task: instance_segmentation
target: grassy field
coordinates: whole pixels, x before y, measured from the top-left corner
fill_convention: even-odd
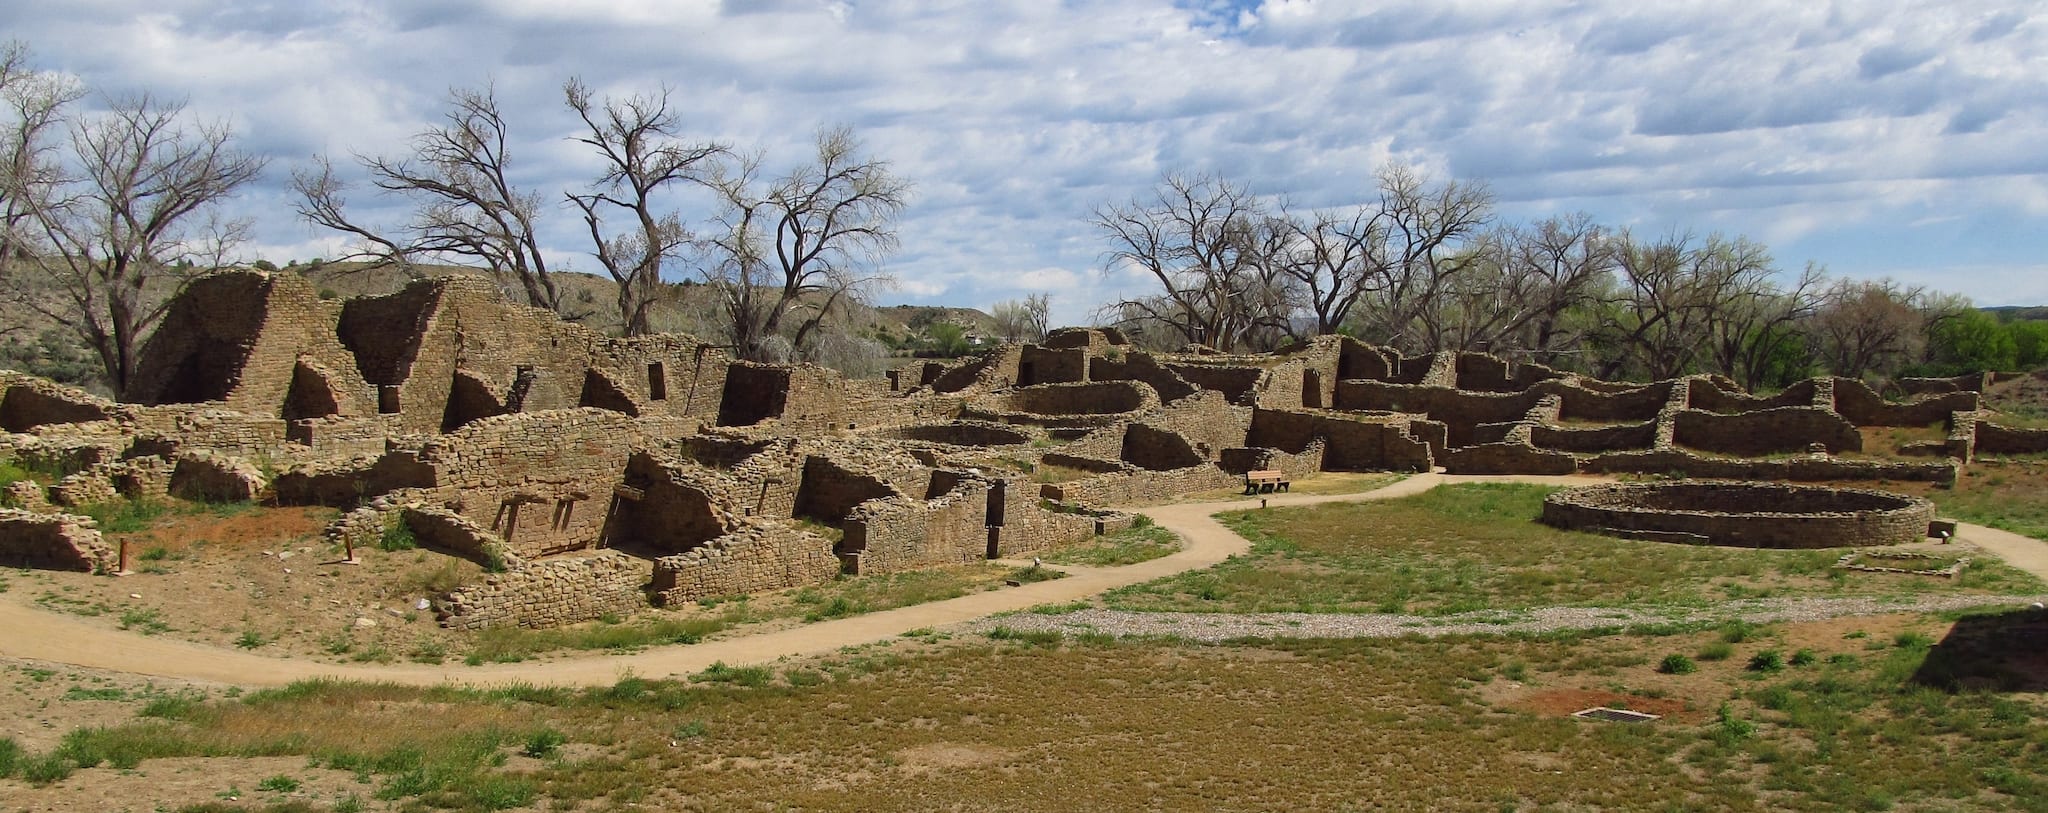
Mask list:
[[[1063,546],[1042,555],[1043,560],[1053,564],[1098,566],[1120,566],[1159,558],[1178,551],[1182,546],[1178,537],[1171,532],[1152,524],[1150,519],[1141,516],[1139,522],[1128,530],[1089,539],[1079,543]]]
[[[1107,607],[1145,611],[1450,613],[1560,605],[1701,605],[1731,599],[1785,595],[1802,596],[1883,595],[1943,591],[2007,594],[2038,592],[2045,588],[2035,577],[1994,561],[1978,560],[1954,580],[1839,571],[1831,568],[1840,550],[1743,550],[1648,543],[1557,530],[1536,522],[1547,487],[1517,484],[1463,484],[1391,501],[1238,512],[1222,515],[1223,522],[1253,541],[1253,552],[1209,569],[1115,591],[1106,596]]]
[[[39,783],[91,783],[97,774],[63,778],[84,765],[148,776],[169,756],[300,756],[307,771],[351,771],[360,781],[347,795],[240,809],[349,810],[398,803],[405,809],[493,810],[550,800],[546,809],[1065,810],[1090,809],[1635,809],[1639,810],[2048,809],[2048,788],[2036,767],[2048,742],[2039,693],[2003,693],[2040,677],[2013,673],[1996,646],[1959,661],[1942,619],[1894,616],[1812,625],[1557,637],[1248,642],[1227,647],[1049,637],[936,641],[928,634],[815,662],[770,669],[718,667],[680,682],[627,679],[607,689],[481,691],[315,683],[210,702],[156,697],[134,723],[78,730],[49,751],[15,751],[0,789],[33,804]],[[1568,713],[1592,705],[1624,706],[1663,715],[1657,722],[1628,725],[1574,720]],[[1662,656],[1720,647],[1730,655],[1669,671]],[[2007,625],[2011,619],[1987,615],[1958,624]]]

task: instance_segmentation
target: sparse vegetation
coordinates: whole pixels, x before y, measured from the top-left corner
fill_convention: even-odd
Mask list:
[[[1043,555],[1044,561],[1055,564],[1097,566],[1120,566],[1155,559],[1181,550],[1181,541],[1175,534],[1151,523],[1149,518],[1139,515],[1144,522],[1143,526],[1135,525],[1127,530],[1092,538],[1076,544],[1059,547]]]
[[[1957,579],[1906,581],[1832,570],[1837,550],[1743,550],[1645,543],[1554,529],[1536,522],[1547,487],[1515,484],[1450,485],[1398,500],[1228,513],[1219,519],[1253,542],[1253,552],[1214,567],[1112,592],[1106,602],[1115,609],[1223,612],[1397,612],[1434,614],[1558,605],[1638,606],[1655,605],[1704,606],[1733,597],[1887,594],[1942,591],[2019,595],[2043,590],[2040,579],[1997,562],[1967,569]]]

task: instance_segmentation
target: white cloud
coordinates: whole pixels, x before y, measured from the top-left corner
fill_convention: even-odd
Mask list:
[[[1391,3],[962,0],[938,5],[900,0],[738,2],[369,0],[332,4],[104,0],[18,10],[9,32],[33,45],[44,60],[111,91],[145,88],[189,100],[196,114],[230,118],[274,163],[265,188],[242,201],[266,250],[310,250],[320,239],[290,217],[282,188],[292,164],[315,152],[398,155],[408,136],[433,122],[448,88],[492,81],[515,123],[521,181],[552,196],[589,170],[564,137],[573,129],[560,104],[560,82],[572,75],[619,94],[671,86],[693,132],[763,149],[778,165],[799,159],[818,124],[847,123],[918,188],[901,226],[903,250],[889,266],[903,283],[891,297],[976,306],[1054,286],[1063,319],[1144,280],[1099,273],[1102,244],[1084,222],[1093,207],[1141,194],[1167,169],[1219,172],[1308,206],[1364,201],[1374,168],[1390,159],[1493,185],[1508,216],[1578,210],[1642,230],[1726,230],[1777,242],[1788,264],[1812,257],[1847,273],[1878,272],[1858,258],[1913,255],[1920,220],[1973,235],[1939,274],[1957,290],[2033,268],[2048,249],[2048,156],[2038,148],[2048,134],[2048,28],[2022,0],[1835,4],[1709,0],[1648,8],[1634,1],[1405,0]],[[554,255],[581,255],[580,232],[564,211],[547,231]]]

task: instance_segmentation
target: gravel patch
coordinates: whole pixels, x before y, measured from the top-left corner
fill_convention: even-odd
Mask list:
[[[1914,612],[1934,612],[1988,606],[2024,607],[2048,601],[2048,596],[1959,595],[1896,599],[1874,598],[1784,598],[1739,600],[1705,608],[1680,607],[1658,608],[1554,607],[1523,610],[1485,611],[1445,616],[1370,614],[1137,612],[1094,608],[1055,614],[1021,613],[981,619],[960,626],[964,631],[984,633],[999,626],[1020,631],[1055,631],[1067,634],[1106,634],[1121,637],[1170,637],[1209,643],[1246,638],[1381,638],[1415,635],[1429,636],[1539,633],[1563,630],[1742,620],[1759,623],[1813,621],[1842,617]]]

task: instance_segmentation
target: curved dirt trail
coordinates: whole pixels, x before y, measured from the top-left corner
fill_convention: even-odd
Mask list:
[[[1217,522],[1212,514],[1259,505],[1257,497],[1215,502],[1174,504],[1144,509],[1147,515],[1184,538],[1184,549],[1166,557],[1122,567],[1069,567],[1065,578],[759,634],[618,655],[591,654],[542,662],[482,665],[334,664],[267,657],[247,652],[108,629],[22,603],[24,598],[0,594],[0,656],[173,678],[211,681],[246,686],[277,686],[304,679],[327,678],[420,685],[457,684],[609,685],[628,675],[656,678],[698,673],[714,663],[755,664],[787,657],[827,654],[841,648],[890,639],[908,631],[970,621],[997,613],[1083,599],[1111,589],[1210,566],[1249,550],[1249,543]],[[1329,495],[1266,495],[1267,504],[1277,507],[1407,496],[1452,482],[1524,482],[1560,485],[1596,483],[1603,479],[1583,476],[1465,476],[1420,474],[1368,493]],[[2048,579],[2048,543],[1973,525],[1960,525],[1958,536],[2006,558],[2008,562]]]

